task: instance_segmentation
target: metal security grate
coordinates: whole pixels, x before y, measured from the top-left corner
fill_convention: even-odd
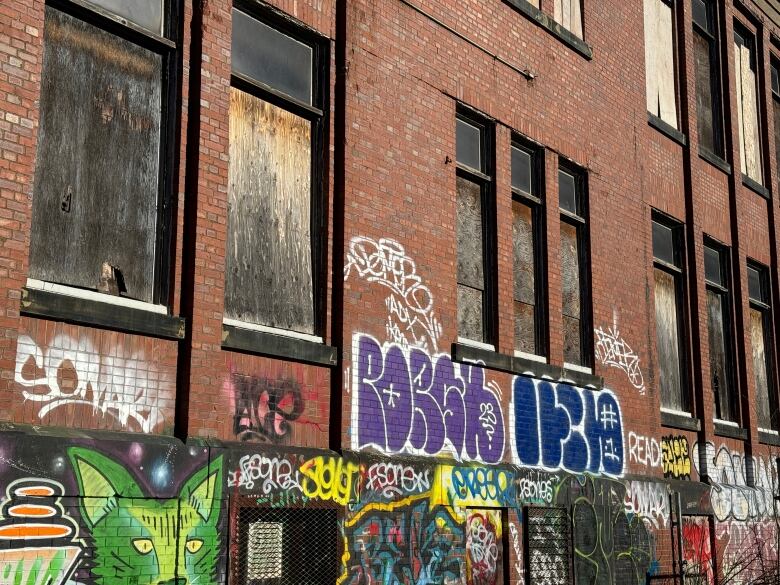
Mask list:
[[[231,525],[231,585],[333,585],[338,577],[338,536],[337,511],[328,509],[273,509],[254,507],[239,507],[234,510]]]
[[[530,507],[525,510],[527,547],[528,553],[527,560],[530,585],[566,585],[571,583],[570,572],[571,533],[569,517],[566,509],[562,508],[540,507]]]

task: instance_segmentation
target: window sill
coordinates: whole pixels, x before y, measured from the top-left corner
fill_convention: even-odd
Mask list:
[[[90,292],[72,288],[73,294],[66,294],[59,289],[47,290],[33,286],[26,286],[22,290],[20,311],[22,315],[38,317],[83,325],[99,327],[125,332],[177,340],[185,338],[185,322],[183,318],[162,313],[156,309],[149,310],[156,305],[147,305],[148,309],[135,306],[147,304],[135,301],[131,304],[127,304],[128,299],[93,293],[106,299],[98,299],[86,294],[82,295],[75,293]]]
[[[771,194],[769,190],[764,186],[759,183],[748,176],[742,173],[742,184],[751,190],[755,192],[763,197],[767,199],[771,199]]]
[[[729,424],[729,421],[714,420],[714,432],[716,436],[720,436],[742,440],[748,440],[748,433],[747,429],[741,428],[737,425]]]
[[[490,352],[495,352],[495,345],[486,343],[462,337],[458,337],[458,343],[467,346],[473,347],[482,350]]]
[[[338,366],[338,353],[335,347],[330,346],[296,336],[284,335],[254,328],[223,323],[222,348],[236,350],[254,354],[277,358],[283,358],[303,363],[333,367]]]
[[[775,446],[780,446],[780,434],[777,433],[777,431],[771,431],[759,429],[758,431],[759,443]]]
[[[593,56],[591,47],[581,39],[559,24],[549,15],[545,13],[531,4],[526,0],[503,0],[508,4],[536,24],[547,31],[587,60],[592,60]]]
[[[647,113],[648,119],[648,124],[666,136],[682,146],[687,146],[687,140],[686,135],[681,132],[660,118],[649,112]]]
[[[700,147],[699,152],[699,157],[714,166],[728,175],[730,175],[732,171],[731,165],[730,165],[723,159],[709,150]]]
[[[464,363],[483,363],[485,368],[517,375],[529,375],[535,378],[550,378],[556,381],[569,381],[578,386],[591,386],[599,389],[603,389],[603,378],[594,375],[563,368],[528,358],[515,355],[514,356],[481,349],[473,346],[454,342],[451,349],[452,359],[457,362]]]
[[[691,431],[701,431],[701,423],[699,419],[687,414],[666,411],[662,409],[661,412],[661,425],[665,427]]]

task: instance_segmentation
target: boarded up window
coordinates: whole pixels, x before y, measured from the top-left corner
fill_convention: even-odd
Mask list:
[[[230,100],[230,147],[225,315],[232,319],[306,333],[314,333],[311,232],[311,122],[240,90],[231,87]]]
[[[514,286],[514,303],[515,325],[514,329],[515,349],[523,352],[535,354],[539,352],[536,342],[536,262],[534,213],[531,207],[518,201],[512,201],[513,215]]]
[[[477,509],[471,508],[467,510],[466,523],[466,585],[502,585],[506,583],[504,576],[504,546],[505,536],[503,530],[503,511],[499,509]]]
[[[124,19],[159,35],[163,34],[163,24],[164,8],[162,0],[88,0],[89,2],[98,6]]]
[[[457,250],[458,310],[459,336],[478,341],[484,341],[484,318],[483,314],[485,285],[484,264],[484,248],[482,206],[482,189],[480,185],[462,176],[457,176],[457,235],[458,241]]]
[[[44,53],[41,89],[41,114],[34,185],[30,262],[30,277],[90,289],[98,286],[104,261],[117,268],[121,277],[120,288],[127,296],[146,301],[153,301],[158,190],[159,186],[162,97],[162,57],[50,7],[45,8]]]
[[[678,128],[676,104],[674,41],[674,28],[673,5],[665,0],[644,0],[645,63],[646,69],[646,87],[647,111],[672,126]]]
[[[763,177],[759,131],[759,120],[757,94],[756,59],[754,37],[735,25],[734,41],[735,77],[738,119],[741,172],[758,183],[763,183]]]
[[[764,267],[760,267],[756,265],[747,265],[750,306],[750,331],[753,371],[756,395],[756,406],[759,428],[776,431],[778,427],[777,396],[773,382],[771,328],[771,318],[768,270]]]
[[[711,0],[694,0],[694,16],[693,20],[694,42],[694,52],[696,72],[697,122],[700,146],[715,154],[722,155],[721,132],[721,119],[719,86],[719,70],[717,48],[717,29],[714,23],[714,15]]]
[[[583,364],[582,337],[582,322],[580,248],[580,240],[577,226],[562,221],[560,227],[560,239],[561,277],[563,289],[562,305],[564,342],[564,361],[573,364]]]
[[[571,32],[579,38],[583,38],[582,15],[580,0],[554,0],[554,11],[553,15],[556,22]]]
[[[707,288],[707,302],[710,378],[715,407],[715,417],[723,420],[737,422],[738,417],[735,388],[731,366],[731,353],[730,297],[728,287],[726,251],[705,245],[705,277]]]

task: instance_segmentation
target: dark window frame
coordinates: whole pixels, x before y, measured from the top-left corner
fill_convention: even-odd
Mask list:
[[[732,403],[735,420],[726,419],[714,413],[716,420],[734,423],[742,427],[744,423],[741,409],[739,383],[737,374],[735,313],[733,288],[731,248],[706,235],[705,234],[703,254],[709,248],[718,252],[720,270],[724,283],[718,283],[707,279],[705,269],[705,304],[706,302],[706,292],[710,291],[719,295],[721,299],[721,307],[724,312],[723,321],[724,346],[726,375],[730,384],[730,394],[729,399]]]
[[[773,51],[769,52],[770,73],[769,86],[772,100],[771,104],[767,104],[767,111],[771,107],[773,117],[776,118],[780,115],[780,57]],[[774,142],[774,146],[776,155],[776,164],[775,175],[777,175],[780,167],[780,134],[777,130],[780,125],[780,120],[775,119],[771,134],[771,138]],[[777,91],[774,89],[772,76],[775,71],[777,73],[778,83]],[[769,130],[769,125],[767,122],[767,127]]]
[[[780,410],[778,410],[778,392],[776,380],[775,345],[773,326],[773,315],[771,281],[771,273],[767,266],[748,258],[747,263],[747,270],[753,269],[758,273],[759,277],[762,298],[755,298],[748,289],[749,308],[761,312],[764,337],[764,347],[767,373],[768,399],[769,405],[772,409],[769,415],[771,423],[769,430],[775,431],[780,430]]]
[[[306,104],[259,81],[231,70],[231,86],[309,121],[311,125],[311,161],[310,226],[311,240],[313,311],[313,335],[324,337],[326,321],[327,287],[327,208],[329,161],[328,143],[330,94],[329,75],[330,49],[328,39],[314,31],[250,0],[234,0],[232,10],[238,10],[268,26],[312,48],[312,105]]]
[[[742,171],[743,183],[749,186],[767,198],[771,195],[765,187],[768,177],[767,168],[768,158],[764,146],[764,135],[766,122],[764,114],[763,83],[764,74],[761,66],[764,62],[763,55],[759,57],[759,32],[746,24],[735,15],[733,21],[732,48],[737,42],[737,36],[742,40],[742,44],[750,49],[751,64],[755,72],[755,77],[756,117],[758,141],[757,146],[759,160],[758,165],[762,181],[757,181]],[[744,133],[740,128],[737,119],[737,138],[744,143],[745,139]],[[741,104],[737,103],[737,107],[741,107]],[[742,83],[740,78],[737,82]],[[738,144],[738,148],[743,147]]]
[[[480,129],[480,153],[482,170],[473,168],[456,160],[456,175],[464,178],[480,186],[482,215],[483,262],[484,293],[482,310],[483,328],[483,339],[480,343],[496,346],[498,332],[497,303],[497,283],[496,268],[497,230],[495,182],[494,172],[495,166],[495,126],[490,120],[464,105],[458,105],[455,118]],[[460,339],[460,330],[457,335]]]
[[[705,5],[707,25],[711,30],[706,29],[692,16],[692,22],[694,34],[698,34],[708,40],[710,64],[710,89],[712,97],[713,123],[713,134],[715,145],[714,151],[700,145],[701,149],[719,158],[723,159],[725,155],[725,121],[723,103],[724,90],[722,81],[723,77],[721,69],[720,50],[721,27],[715,0],[701,0]],[[698,121],[698,107],[697,109],[697,123]]]
[[[170,315],[172,304],[172,284],[173,235],[177,201],[174,187],[177,174],[177,168],[181,113],[181,76],[182,42],[184,25],[182,0],[163,0],[163,25],[162,36],[124,19],[101,7],[82,0],[48,0],[45,5],[161,56],[162,66],[160,71],[161,105],[158,186],[156,197],[157,219],[155,226],[155,251],[153,273],[152,304],[166,306]],[[77,289],[82,287],[61,283],[57,283]],[[110,302],[111,296],[106,294],[106,301]]]
[[[549,354],[548,320],[546,267],[547,253],[546,229],[545,184],[544,148],[514,134],[512,138],[511,146],[527,153],[531,160],[531,194],[511,186],[512,199],[529,207],[532,212],[534,247],[535,309],[535,339],[536,355],[547,358]]]
[[[685,224],[654,209],[651,215],[651,223],[657,223],[671,230],[674,248],[673,253],[679,265],[671,264],[653,255],[653,270],[657,269],[673,276],[675,285],[675,293],[677,309],[677,333],[680,356],[679,357],[681,400],[683,411],[695,416],[693,399],[691,389],[691,372],[688,366],[690,362],[688,314],[688,293],[686,281]],[[664,408],[663,403],[660,408]]]
[[[560,222],[574,226],[577,230],[580,285],[580,336],[582,364],[565,363],[586,368],[594,368],[594,355],[591,282],[590,257],[591,251],[589,221],[588,180],[586,170],[561,157],[558,164],[557,173],[564,172],[574,177],[576,200],[576,214],[559,207]]]
[[[680,22],[683,22],[683,8],[681,4],[678,0],[658,0],[670,7],[672,17],[671,30],[672,46],[674,91],[676,123],[676,126],[672,126],[666,122],[659,116],[648,110],[647,112],[651,125],[670,135],[677,140],[685,140],[685,136],[682,129],[681,96],[680,67]],[[643,37],[643,47],[647,40]]]

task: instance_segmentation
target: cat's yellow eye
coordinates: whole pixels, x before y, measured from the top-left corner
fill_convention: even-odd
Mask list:
[[[152,542],[150,539],[140,538],[132,541],[134,547],[140,554],[144,555],[148,554],[152,551],[154,547]]]
[[[185,546],[188,552],[193,554],[197,552],[202,548],[203,544],[203,540],[199,539],[191,539],[187,541]]]

